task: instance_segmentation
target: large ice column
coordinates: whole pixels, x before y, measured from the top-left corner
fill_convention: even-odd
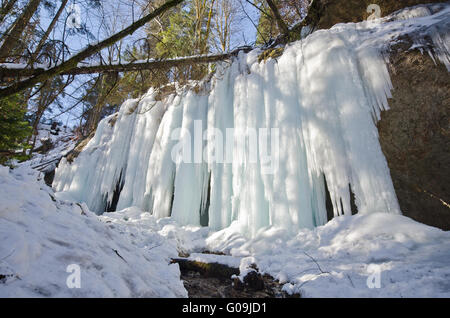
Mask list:
[[[280,58],[263,63],[257,63],[258,50],[242,56],[232,66],[219,72],[209,94],[198,94],[188,91],[170,97],[164,103],[155,101],[152,90],[141,101],[130,101],[123,105],[113,128],[108,127],[108,120],[102,121],[96,136],[81,155],[55,183],[57,190],[69,192],[77,199],[86,201],[91,208],[100,211],[105,208],[105,201],[110,202],[119,182],[123,184],[117,208],[135,205],[151,211],[158,217],[172,216],[181,223],[200,225],[202,215],[213,229],[223,228],[237,220],[252,236],[261,228],[269,225],[278,226],[292,232],[303,227],[313,227],[326,222],[324,174],[327,180],[335,214],[350,213],[350,183],[355,194],[357,205],[361,213],[384,211],[399,213],[398,206],[386,162],[380,148],[374,118],[381,107],[387,108],[387,98],[391,85],[382,54],[375,49],[356,51],[350,39],[355,38],[355,30],[348,29],[343,32],[316,32],[307,38],[288,47]],[[222,144],[217,144],[223,151],[221,160],[204,163],[203,152],[210,159],[217,154],[208,147],[216,140],[202,137],[206,129],[217,129],[223,136]],[[264,151],[270,152],[276,163],[271,171],[265,173],[262,161]],[[261,129],[277,129],[277,139],[272,140],[271,135],[261,136]],[[174,160],[174,150],[178,148],[185,152],[179,161]],[[232,138],[231,154],[226,146],[227,138]],[[262,137],[267,138],[268,150],[261,146]],[[254,162],[249,159],[255,148],[257,156]],[[233,128],[234,132],[228,135],[227,128]]]
[[[325,192],[319,190],[324,187],[322,179],[315,177],[321,175],[321,171],[315,167],[308,157],[307,131],[308,119],[307,114],[302,107],[303,103],[309,103],[309,96],[305,96],[299,88],[299,83],[303,80],[298,73],[304,66],[302,43],[297,43],[297,45],[287,48],[284,55],[277,62],[273,61],[268,64],[266,70],[266,77],[269,84],[268,91],[272,90],[274,92],[265,94],[272,120],[271,125],[280,129],[280,157],[279,169],[273,176],[274,183],[272,189],[276,204],[273,209],[274,223],[284,227],[290,226],[294,230],[300,227],[313,227],[326,221],[325,198],[317,194]],[[288,216],[278,212],[285,210]],[[280,188],[285,190],[280,193]]]
[[[148,163],[148,157],[151,152],[156,132],[164,110],[162,103],[154,100],[154,92],[151,90],[140,99],[129,100],[122,105],[118,114],[111,115],[100,122],[95,135],[89,142],[82,153],[70,164],[63,159],[57,171],[53,185],[56,191],[61,192],[60,196],[86,202],[91,210],[101,213],[112,206],[114,197],[120,195],[116,200],[120,198],[118,206],[123,207],[134,205],[140,205],[143,197],[145,186],[145,179]]]
[[[130,144],[126,169],[124,172],[124,182],[117,206],[117,211],[132,206],[142,206],[146,185],[146,175],[148,171],[148,167],[150,162],[148,159],[152,151],[158,129],[163,115],[165,111],[165,105],[160,101],[156,101],[151,91],[140,101],[140,106],[136,111],[136,119],[133,131],[129,141]]]
[[[177,143],[178,136],[174,133],[176,129],[181,127],[183,112],[182,100],[181,96],[176,96],[171,95],[165,103],[169,105],[161,121],[149,159],[141,157],[141,160],[145,160],[149,161],[147,173],[145,180],[145,193],[143,198],[141,207],[145,210],[150,211],[158,218],[170,216],[174,191],[174,184],[176,169],[175,163],[172,159],[172,149]]]
[[[215,106],[208,109],[208,125],[209,129],[207,155],[210,163],[209,167],[210,171],[210,199],[208,223],[210,227],[217,230],[228,227],[232,221],[232,207],[230,198],[232,197],[232,181],[233,179],[231,162],[219,163],[217,159],[221,156],[224,162],[227,157],[233,157],[232,148],[229,154],[228,150],[223,143],[223,139],[218,136],[224,136],[229,129],[234,127],[234,81],[237,73],[239,75],[239,63],[233,63],[228,69],[224,69],[219,65],[218,73],[221,80],[217,82],[209,97],[209,104]]]
[[[256,63],[258,51],[241,57],[242,61],[239,65],[241,70],[234,82],[233,98],[234,118],[234,132],[233,136],[234,142],[232,168],[232,185],[233,189],[232,206],[232,216],[247,228],[250,234],[255,234],[256,229],[270,225],[270,213],[269,198],[265,195],[262,173],[261,159],[259,155],[259,138],[260,128],[267,128],[265,121],[264,86],[264,80],[259,72],[254,72],[250,67]]]
[[[327,180],[334,208],[339,214],[350,211],[350,202],[349,183],[355,193],[358,209],[364,213],[385,211],[399,213],[399,209],[386,161],[378,141],[378,135],[373,116],[374,108],[379,113],[380,106],[388,107],[385,103],[376,101],[385,101],[390,87],[390,80],[381,53],[368,48],[360,52],[354,50],[355,45],[349,39],[357,39],[355,31],[349,28],[344,32],[334,34],[320,31],[307,38],[302,46],[303,67],[298,68],[300,98],[303,115],[306,141],[309,148],[307,152],[311,166],[310,171],[323,171]],[[314,81],[306,80],[314,77]]]
[[[174,196],[172,208],[172,217],[181,224],[187,224],[200,225],[200,216],[205,213],[206,205],[208,194],[208,168],[206,163],[203,159],[205,145],[203,134],[206,128],[207,120],[208,96],[197,95],[189,91],[183,99],[183,118],[179,138],[178,144],[174,148],[175,153],[179,150],[177,158],[172,158],[177,164],[175,176],[174,191]]]
[[[136,114],[135,110],[138,106],[138,100],[129,100],[122,105],[118,114],[109,116],[100,122],[94,138],[90,140],[86,148],[72,164],[68,164],[64,159],[60,164],[60,168],[58,168],[53,185],[56,191],[64,191],[64,195],[79,201],[85,201],[91,210],[100,212],[105,210],[108,204],[112,202],[114,191],[119,183],[124,181],[124,175],[127,164],[131,137],[133,134],[136,118]]]

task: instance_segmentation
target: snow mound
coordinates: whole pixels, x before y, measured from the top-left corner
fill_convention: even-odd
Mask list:
[[[85,206],[55,199],[50,188],[35,181],[36,172],[25,168],[11,170],[0,166],[0,186],[2,190],[0,204],[0,297],[186,297],[187,293],[180,279],[178,264],[169,265],[171,258],[178,257],[179,252],[190,253],[189,259],[204,262],[213,262],[241,268],[241,277],[256,265],[260,272],[269,274],[284,284],[284,290],[289,293],[301,293],[303,297],[450,297],[450,233],[421,224],[401,215],[380,213],[340,216],[322,226],[311,229],[301,229],[294,236],[282,227],[270,226],[259,229],[253,238],[246,237],[240,222],[234,221],[229,228],[218,231],[205,227],[179,225],[173,218],[157,218],[135,206],[98,217]],[[68,265],[79,265],[81,273],[80,288],[67,288]],[[201,254],[205,250],[224,253],[227,255]]]
[[[249,240],[241,235],[239,229],[234,226],[212,234],[206,238],[206,246],[211,250],[229,253],[234,257],[241,257],[241,268],[245,268],[249,263],[256,263],[260,271],[268,273],[284,284],[284,291],[291,293],[301,292],[303,297],[450,297],[450,233],[416,222],[409,218],[399,215],[383,213],[337,217],[325,225],[312,230],[303,229],[294,237],[288,235],[284,229],[272,227],[261,229],[255,237]],[[379,277],[379,285],[370,285],[371,278]]]
[[[187,293],[179,278],[180,274],[178,264],[169,265],[171,257],[178,255],[175,245],[157,233],[158,226],[153,228],[149,224],[157,222],[149,214],[132,208],[108,216],[100,217],[89,211],[86,206],[55,200],[52,190],[44,184],[36,182],[36,172],[25,167],[10,171],[7,167],[0,167],[0,297],[187,297]],[[80,270],[80,288],[68,288],[67,282],[75,264]],[[134,222],[128,222],[127,213],[142,220],[137,227]]]

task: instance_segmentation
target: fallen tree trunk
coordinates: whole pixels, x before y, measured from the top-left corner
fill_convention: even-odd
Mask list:
[[[241,48],[225,54],[194,56],[171,59],[149,61],[125,64],[117,64],[86,66],[79,66],[79,63],[104,48],[113,44],[127,35],[131,34],[139,28],[168,9],[182,2],[184,0],[170,0],[150,14],[134,23],[127,28],[105,40],[95,45],[88,47],[68,60],[60,64],[49,69],[39,68],[16,68],[0,67],[0,82],[7,83],[15,79],[19,81],[8,86],[0,90],[0,98],[6,97],[31,87],[40,82],[44,81],[57,75],[67,75],[88,74],[110,72],[120,72],[168,68],[185,65],[217,62],[235,56],[241,51],[247,52],[252,49],[249,47]],[[321,2],[314,0],[309,7],[310,11],[306,19],[297,25],[290,29],[284,28],[286,33],[277,38],[272,45],[285,44],[297,38],[293,35],[299,33],[303,26],[314,24],[311,15],[317,15],[317,7],[322,8]]]
[[[207,277],[216,277],[216,278],[229,280],[234,275],[239,275],[240,272],[238,268],[234,268],[223,264],[217,263],[207,263],[188,259],[182,258],[175,258],[171,260],[171,263],[177,263],[180,267],[180,271],[193,271],[198,272]]]
[[[216,62],[226,60],[238,55],[242,51],[247,53],[253,48],[249,47],[241,47],[231,52],[222,54],[193,56],[170,59],[144,61],[125,64],[110,64],[102,65],[78,66],[61,72],[60,75],[73,75],[98,73],[115,72],[122,72],[157,69],[168,69],[174,67],[196,64],[202,64]],[[0,81],[9,78],[20,78],[36,76],[47,71],[43,68],[19,68],[15,67],[11,68],[0,66]]]

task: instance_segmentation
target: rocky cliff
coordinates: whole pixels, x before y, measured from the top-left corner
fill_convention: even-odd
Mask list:
[[[390,73],[394,88],[393,93],[393,98],[389,100],[390,110],[383,112],[378,127],[382,149],[387,159],[396,192],[403,214],[423,223],[441,228],[450,231],[450,128],[450,85],[449,74],[445,66],[441,64],[435,64],[431,58],[417,50],[407,51],[410,43],[406,42],[396,47],[390,55]]]
[[[449,73],[444,65],[435,63],[431,57],[418,50],[410,50],[412,44],[410,40],[404,38],[402,42],[395,46],[389,54],[390,64],[390,73],[394,88],[393,98],[389,100],[390,110],[383,112],[378,127],[382,149],[387,159],[398,200],[403,214],[423,223],[450,231],[450,123],[449,119],[450,109],[450,86]],[[444,2],[449,1],[429,0],[317,0],[311,15],[319,29],[327,29],[338,23],[357,22],[365,20],[373,13],[366,10],[370,4],[377,4],[380,8],[382,17],[403,8],[420,4]]]
[[[314,0],[315,4],[312,5],[313,10],[310,14],[317,27],[321,29],[327,29],[338,23],[359,22],[367,19],[371,15],[376,13],[373,11],[368,12],[369,5],[374,4],[379,6],[381,10],[380,15],[383,17],[403,8],[414,6],[420,4],[447,2],[442,0]]]

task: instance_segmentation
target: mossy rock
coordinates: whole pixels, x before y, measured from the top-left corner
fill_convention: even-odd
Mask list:
[[[263,60],[265,64],[270,58],[275,59],[279,57],[283,54],[284,50],[283,46],[278,48],[270,48],[262,52],[258,57],[258,61],[260,64]]]
[[[192,260],[184,259],[172,259],[171,263],[178,263],[181,271],[193,271],[201,273],[204,277],[213,277],[221,279],[230,279],[234,275],[239,275],[239,269],[237,268],[230,267],[226,265],[217,263],[206,263]]]
[[[70,163],[72,163],[73,162],[75,158],[77,158],[79,154],[83,151],[84,148],[88,143],[94,136],[95,135],[95,131],[92,131],[89,136],[85,138],[78,143],[73,150],[72,150],[65,156],[67,161]]]

